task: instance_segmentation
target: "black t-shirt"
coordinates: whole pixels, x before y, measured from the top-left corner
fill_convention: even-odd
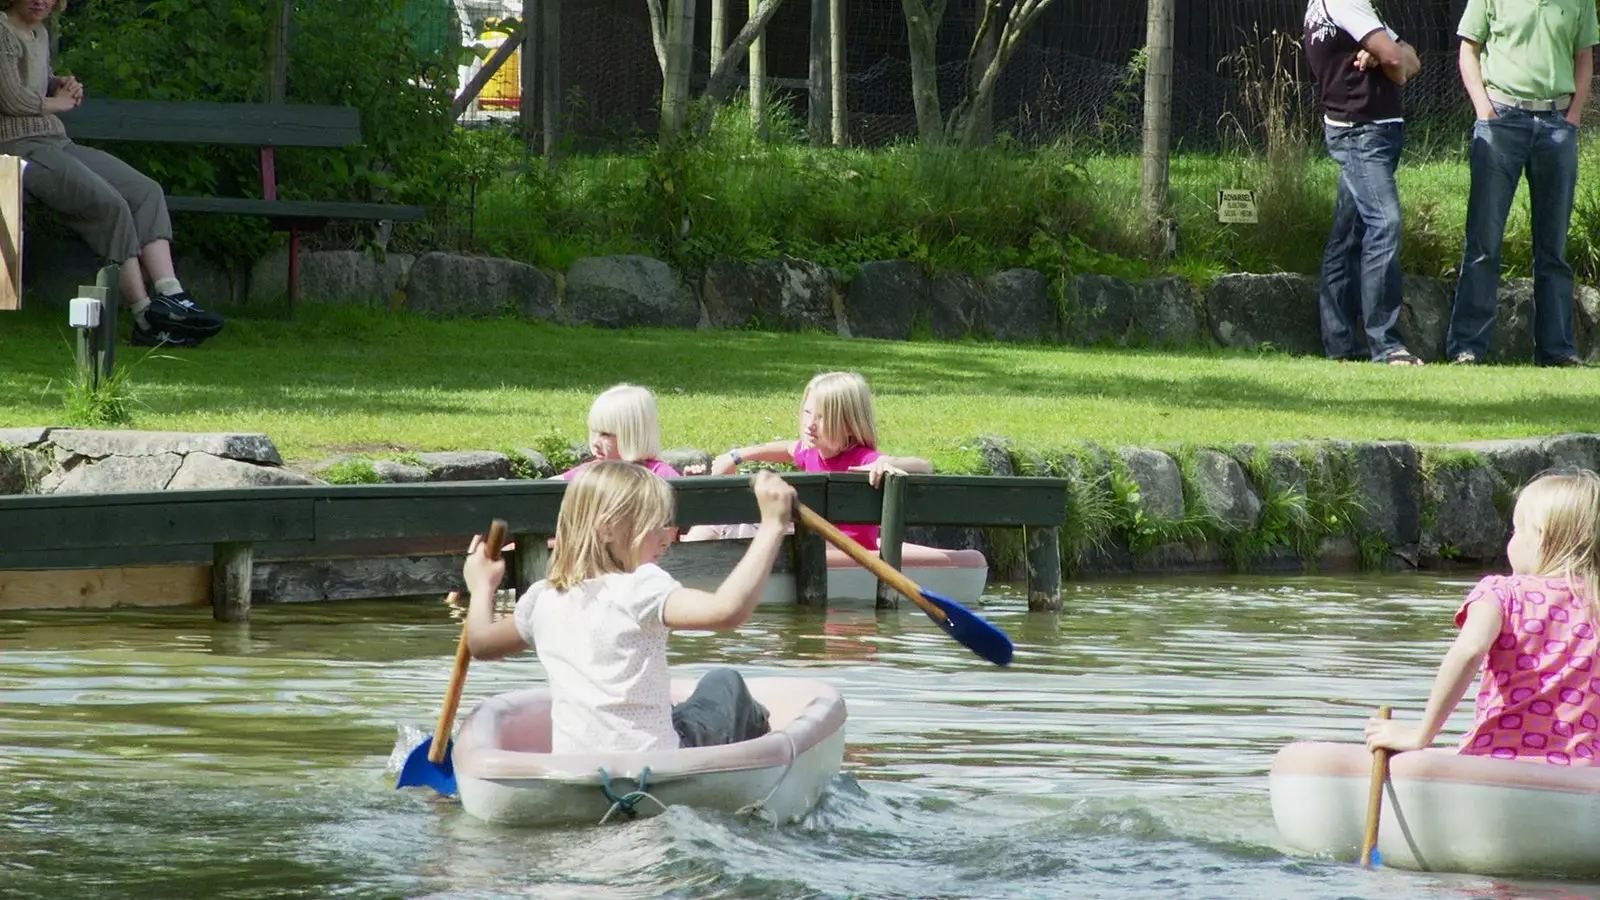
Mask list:
[[[1368,0],[1309,0],[1305,21],[1305,43],[1307,58],[1318,83],[1327,117],[1332,121],[1353,124],[1401,118],[1404,112],[1400,86],[1391,81],[1379,66],[1363,71],[1353,64],[1361,48],[1360,39],[1384,27]]]

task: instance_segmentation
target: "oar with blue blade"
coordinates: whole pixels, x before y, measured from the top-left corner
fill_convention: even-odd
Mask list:
[[[1361,866],[1369,867],[1381,863],[1381,858],[1377,849],[1378,834],[1381,815],[1384,784],[1387,780],[1390,750],[1383,748],[1373,750],[1373,762],[1369,786],[1369,798],[1363,844],[1358,862]],[[1377,718],[1390,719],[1390,707],[1384,706],[1377,711]]]
[[[1000,666],[1009,665],[1013,656],[1013,644],[1006,634],[954,600],[924,589],[803,504],[795,503],[800,525],[819,533],[825,539],[917,605],[949,635],[981,657]]]
[[[448,796],[458,793],[451,755],[452,743],[450,736],[458,708],[471,655],[468,647],[466,627],[464,622],[445,702],[432,735],[411,751],[400,770],[396,787],[425,786],[434,788],[439,794]],[[498,559],[505,541],[507,522],[495,518],[485,539],[485,553],[491,559]],[[452,592],[447,602],[452,603],[460,594]]]

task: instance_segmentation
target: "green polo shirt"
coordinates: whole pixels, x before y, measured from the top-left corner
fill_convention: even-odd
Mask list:
[[[1574,53],[1600,43],[1600,26],[1597,22],[1596,0],[1468,0],[1458,28],[1459,36],[1482,46],[1481,64],[1484,83],[1512,96],[1534,100],[1550,99],[1575,92]]]

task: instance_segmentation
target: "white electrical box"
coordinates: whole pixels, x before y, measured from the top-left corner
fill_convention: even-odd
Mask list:
[[[94,298],[80,298],[71,299],[69,306],[69,319],[71,327],[80,328],[97,328],[101,322],[102,301]]]

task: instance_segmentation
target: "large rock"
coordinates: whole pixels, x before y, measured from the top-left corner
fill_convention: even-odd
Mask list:
[[[927,289],[927,280],[920,264],[904,261],[875,261],[862,264],[858,275],[849,282],[846,312],[850,334],[855,337],[904,340],[910,337],[914,313],[922,307]]]
[[[428,471],[428,480],[435,482],[453,481],[496,480],[510,477],[510,459],[503,453],[491,451],[447,452],[423,453],[417,455],[418,462]]]
[[[1357,524],[1361,532],[1378,534],[1394,549],[1416,544],[1420,538],[1421,515],[1421,490],[1420,455],[1414,445],[1398,441],[1357,442],[1349,447],[1349,462],[1356,495],[1355,499],[1360,508]]]
[[[1454,283],[1434,278],[1415,276],[1407,276],[1403,281],[1404,302],[1398,326],[1407,349],[1430,363],[1443,358],[1454,293]]]
[[[1223,275],[1213,282],[1205,298],[1213,337],[1223,346],[1248,349],[1270,348],[1295,354],[1320,355],[1324,354],[1317,303],[1318,284],[1315,278],[1296,274],[1250,275]]]
[[[1296,452],[1300,445],[1292,442],[1281,442],[1267,445],[1267,455],[1266,478],[1272,483],[1263,488],[1279,496],[1297,496],[1303,498],[1309,498],[1311,473],[1306,464]],[[1315,464],[1324,464],[1324,460],[1318,458]]]
[[[38,490],[49,470],[49,459],[44,453],[14,445],[0,444],[0,495],[33,493]]]
[[[110,456],[98,461],[76,456],[74,464],[51,473],[45,478],[41,493],[131,493],[164,491],[183,463],[183,456],[168,452],[134,456]]]
[[[1548,437],[1542,441],[1541,448],[1546,454],[1551,468],[1567,470],[1576,469],[1585,469],[1600,472],[1600,434],[1582,434],[1565,434]],[[1600,397],[1595,400],[1600,405]]]
[[[180,466],[166,485],[166,490],[194,490],[248,487],[317,484],[316,480],[302,473],[276,466],[257,465],[224,458],[201,452],[191,452],[184,456]]]
[[[646,256],[626,255],[582,258],[576,261],[566,275],[561,317],[569,324],[586,324],[609,328],[646,327],[695,328],[701,319],[699,303],[690,289],[667,263]]]
[[[1172,521],[1183,519],[1185,508],[1181,470],[1174,459],[1164,452],[1146,448],[1126,447],[1120,451],[1120,456],[1139,487],[1142,507],[1147,516],[1153,519]]]
[[[1062,331],[1059,306],[1051,295],[1049,279],[1034,269],[1017,268],[998,272],[984,279],[981,288],[982,309],[981,316],[982,329],[996,340],[1019,342],[1055,342],[1060,340]]]
[[[935,338],[958,339],[979,334],[983,331],[982,318],[984,310],[984,289],[977,279],[964,272],[940,272],[927,285],[926,307],[918,319],[925,319],[928,329]]]
[[[709,472],[713,457],[709,452],[696,448],[668,448],[661,451],[659,459],[683,474],[691,474],[688,470],[693,467],[702,467],[698,474],[705,474]]]
[[[424,254],[412,264],[406,280],[405,307],[412,312],[441,317],[488,317],[510,315],[547,320],[555,318],[557,293],[555,280],[547,273],[534,267],[504,259],[459,256],[435,252]]]
[[[1012,441],[1008,438],[993,436],[979,436],[976,440],[977,449],[989,474],[1009,477],[1017,474],[1012,454]]]
[[[1072,279],[1070,290],[1074,301],[1074,314],[1067,327],[1074,342],[1086,345],[1125,345],[1133,324],[1133,287],[1126,282],[1109,276],[1094,274],[1081,274]]]
[[[371,253],[349,250],[301,252],[299,259],[299,303],[364,306],[387,310],[391,306],[415,262],[415,257],[409,254],[385,254],[381,260]],[[286,303],[288,258],[286,249],[280,247],[256,262],[250,271],[249,302],[253,305]]]
[[[1227,528],[1241,531],[1256,528],[1262,512],[1262,503],[1245,473],[1236,460],[1226,454],[1211,449],[1203,449],[1197,452],[1195,462],[1195,487],[1202,508]]]
[[[1578,284],[1575,294],[1575,330],[1580,338],[1578,350],[1590,364],[1600,364],[1600,290],[1586,284]]]
[[[1486,361],[1500,363],[1529,363],[1534,361],[1534,348],[1532,332],[1533,314],[1533,281],[1527,277],[1501,280],[1494,327]]]
[[[818,330],[837,334],[840,281],[837,271],[806,260],[773,259],[747,263],[720,261],[708,265],[702,280],[702,299],[710,325],[720,328],[752,327],[791,331]]]
[[[1536,438],[1464,442],[1446,445],[1451,449],[1480,453],[1498,473],[1509,489],[1518,490],[1541,472],[1551,467],[1550,459],[1542,440]]]
[[[271,438],[260,433],[204,433],[55,429],[50,432],[49,440],[59,452],[96,459],[113,456],[131,457],[172,454],[205,453],[224,458],[267,465],[282,465],[282,460]]]
[[[422,467],[385,459],[372,460],[372,469],[377,476],[387,483],[419,483],[429,481],[429,471]]]
[[[1133,286],[1132,326],[1127,338],[1127,344],[1138,346],[1173,347],[1191,347],[1210,343],[1206,325],[1205,301],[1199,290],[1188,279],[1169,277],[1136,282]]]
[[[49,427],[19,427],[15,428],[0,428],[0,447],[33,448],[45,443],[50,433],[54,429]]]
[[[1496,495],[1504,489],[1503,481],[1491,465],[1484,463],[1464,466],[1444,466],[1439,468],[1427,488],[1434,512],[1432,537],[1442,550],[1453,550],[1455,555],[1481,561],[1489,561],[1499,557],[1508,536],[1508,523],[1497,510]]]

